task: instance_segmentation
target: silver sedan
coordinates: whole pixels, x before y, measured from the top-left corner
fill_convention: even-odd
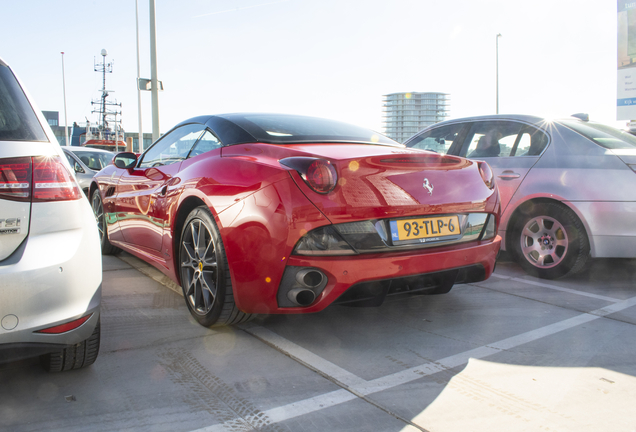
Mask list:
[[[115,154],[109,151],[93,148],[74,146],[62,146],[65,155],[74,171],[79,184],[86,196],[88,196],[88,190],[92,179],[95,173],[99,171],[111,162]]]
[[[636,137],[614,128],[589,121],[586,115],[576,115],[569,119],[555,120],[523,115],[492,115],[451,120],[428,127],[405,142],[406,146],[482,160],[487,162],[494,172],[501,196],[502,214],[498,229],[503,240],[502,245],[528,273],[545,279],[554,279],[583,269],[589,257],[596,258],[636,258]]]

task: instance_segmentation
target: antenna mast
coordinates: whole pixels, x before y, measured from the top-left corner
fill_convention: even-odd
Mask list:
[[[98,107],[92,110],[92,113],[99,113],[99,120],[98,126],[100,139],[110,139],[109,135],[113,133],[116,137],[121,128],[118,125],[117,116],[121,116],[121,109],[122,104],[115,101],[108,101],[109,92],[106,88],[106,73],[113,73],[113,61],[109,62],[106,61],[107,52],[106,48],[101,50],[102,59],[102,63],[94,63],[94,71],[102,73],[102,93],[100,99],[91,101],[91,105],[97,105]],[[109,127],[109,118],[114,116],[114,127],[112,131]]]

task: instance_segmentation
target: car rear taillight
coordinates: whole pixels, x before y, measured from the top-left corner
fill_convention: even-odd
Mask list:
[[[8,158],[0,160],[0,198],[16,201],[32,201],[36,202],[53,201],[74,200],[82,198],[81,191],[59,156],[43,156],[41,157],[32,157]]]
[[[59,156],[45,156],[33,158],[33,202],[52,201],[59,201],[80,199],[82,196],[80,189],[69,172],[63,164]]]
[[[20,158],[9,158],[0,160],[0,198],[16,201],[30,201],[32,173],[32,162],[30,157],[22,157]]]
[[[292,157],[280,160],[280,163],[290,168],[294,169],[298,172],[309,187],[316,192],[322,194],[328,193],[334,189],[337,183],[337,173],[333,165],[328,160],[306,157]]]
[[[333,190],[336,185],[337,177],[335,169],[330,162],[321,159],[317,159],[309,165],[306,175],[306,181],[312,189],[319,193],[325,194]]]
[[[488,188],[493,189],[495,185],[494,179],[494,175],[490,167],[486,162],[482,161],[477,161],[478,166],[480,174],[484,182]]]

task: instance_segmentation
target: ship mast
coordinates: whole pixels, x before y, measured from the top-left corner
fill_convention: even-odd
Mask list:
[[[113,73],[113,61],[109,62],[106,61],[107,52],[106,48],[101,50],[102,59],[102,63],[94,63],[94,71],[102,73],[102,93],[100,98],[91,102],[92,105],[97,105],[97,108],[92,110],[92,113],[99,113],[99,119],[98,125],[99,135],[99,139],[104,139],[106,140],[113,139],[117,140],[121,128],[118,125],[117,116],[121,116],[121,104],[116,102],[116,100],[112,101],[107,100],[109,92],[106,88],[106,73]],[[112,131],[109,125],[109,120],[111,116],[114,118]],[[113,137],[109,136],[113,133]]]

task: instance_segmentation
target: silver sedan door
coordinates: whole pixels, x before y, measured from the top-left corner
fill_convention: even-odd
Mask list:
[[[503,120],[505,121],[478,121],[473,123],[467,135],[459,155],[473,159],[484,160],[490,165],[495,176],[500,193],[502,212],[505,211],[512,197],[529,171],[539,159],[542,152],[548,144],[549,138],[544,132],[532,126],[520,122]]]

